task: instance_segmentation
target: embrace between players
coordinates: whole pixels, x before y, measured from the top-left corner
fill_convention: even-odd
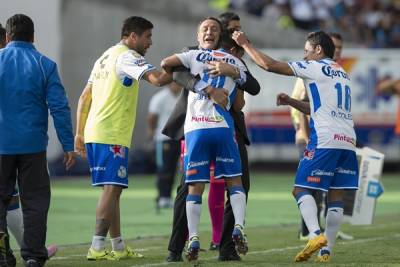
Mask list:
[[[184,166],[185,180],[188,190],[185,202],[189,243],[185,253],[190,262],[197,262],[200,245],[198,229],[204,186],[210,179],[210,163],[215,165],[215,179],[225,179],[234,220],[230,230],[233,255],[247,254],[248,246],[244,226],[248,185],[245,189],[241,178],[243,169],[238,145],[235,139],[235,125],[230,110],[240,111],[244,104],[242,87],[250,76],[244,63],[239,59],[243,54],[243,50],[262,68],[269,72],[302,78],[309,97],[309,102],[296,100],[283,93],[277,96],[277,105],[289,105],[311,116],[310,126],[311,130],[310,140],[298,168],[293,192],[304,220],[310,233],[310,238],[304,249],[295,257],[295,261],[306,261],[318,250],[318,261],[329,261],[336,235],[343,217],[343,191],[357,189],[358,168],[355,153],[355,135],[351,118],[351,95],[348,76],[342,68],[332,60],[335,47],[329,35],[320,31],[309,34],[305,46],[304,60],[286,63],[277,61],[255,49],[242,31],[227,32],[222,30],[222,26],[218,19],[211,17],[203,19],[198,27],[197,38],[199,44],[197,48],[165,58],[161,63],[163,70],[158,72],[143,56],[152,43],[151,37],[153,25],[146,19],[139,17],[130,17],[124,21],[120,43],[108,49],[95,63],[88,83],[79,99],[75,144],[76,151],[88,157],[93,185],[103,187],[96,211],[96,222],[95,233],[87,256],[88,260],[116,260],[143,256],[127,246],[121,238],[119,204],[122,189],[128,187],[127,173],[128,151],[135,122],[138,93],[138,82],[141,78],[158,87],[171,82],[174,69],[183,66],[189,69],[191,74],[198,78],[188,94],[184,127],[185,149]],[[317,207],[309,189],[328,191],[328,209],[325,233],[321,233],[317,217]],[[112,252],[105,249],[105,238],[109,232],[111,238]],[[240,257],[227,256],[222,260],[240,260]],[[349,114],[343,117],[332,116],[332,112]]]

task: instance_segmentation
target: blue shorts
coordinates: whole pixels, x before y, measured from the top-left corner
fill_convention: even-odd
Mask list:
[[[241,176],[242,173],[240,156],[237,144],[234,135],[234,131],[229,128],[211,128],[207,129],[195,130],[185,134],[185,142],[184,169],[186,178],[185,183],[202,182],[210,182],[210,163],[215,162],[215,171],[214,175],[215,179],[234,177]]]
[[[355,151],[340,149],[311,149],[307,148],[304,152],[304,156],[300,162],[297,170],[294,187],[298,187],[316,189],[327,191],[330,189],[358,189],[358,164]]]
[[[89,165],[92,178],[92,186],[113,185],[118,185],[127,189],[128,185],[128,154],[129,148],[118,145],[114,145],[94,143],[87,143],[86,148]]]

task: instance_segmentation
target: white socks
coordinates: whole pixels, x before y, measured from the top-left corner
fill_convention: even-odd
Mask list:
[[[309,231],[309,237],[310,239],[315,237],[319,235],[321,231],[319,226],[318,219],[318,211],[316,203],[313,197],[309,194],[303,194],[298,199],[296,195],[297,203],[304,221]]]
[[[98,251],[106,249],[105,248],[105,241],[106,237],[102,236],[93,235],[92,243],[91,248]]]
[[[189,239],[193,236],[198,236],[198,227],[200,219],[202,204],[202,196],[198,195],[193,195],[189,194],[186,199],[186,209],[187,219],[188,225]]]
[[[244,223],[246,207],[246,196],[244,192],[244,190],[242,186],[233,186],[229,189],[230,197],[230,201],[235,220],[235,224],[239,224],[240,226],[244,227]]]
[[[325,236],[326,236],[328,242],[326,247],[322,248],[331,252],[335,243],[337,236],[338,231],[343,219],[343,208],[341,207],[329,207],[328,210],[326,220]]]
[[[112,248],[113,251],[122,251],[125,249],[125,245],[124,242],[121,237],[118,237],[110,239],[111,240]]]

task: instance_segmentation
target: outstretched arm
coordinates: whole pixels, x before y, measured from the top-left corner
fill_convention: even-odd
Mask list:
[[[144,79],[151,84],[155,86],[159,87],[163,86],[172,82],[172,73],[171,73],[164,71],[155,70],[151,70],[151,71],[146,72],[143,76]]]
[[[244,49],[255,62],[259,66],[265,70],[271,72],[290,76],[294,76],[293,70],[289,67],[288,63],[284,62],[278,61],[272,58],[253,47],[243,32],[239,31],[235,31],[232,36],[232,39],[234,39],[238,45],[242,46]]]

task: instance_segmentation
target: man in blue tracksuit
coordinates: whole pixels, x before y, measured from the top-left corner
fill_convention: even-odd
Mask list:
[[[61,83],[56,64],[52,61],[38,52],[33,45],[34,35],[34,26],[32,21],[27,15],[17,14],[8,19],[6,25],[6,36],[7,46],[0,50],[0,266],[15,266],[15,259],[9,247],[6,218],[7,206],[12,196],[16,180],[18,182],[23,213],[24,231],[21,253],[25,266],[43,266],[47,258],[47,250],[45,246],[47,221],[47,215],[50,203],[50,184],[46,158],[46,149],[48,141],[48,110],[52,116],[57,134],[64,151],[64,161],[67,169],[71,167],[75,161],[71,117],[70,110],[64,88]]]

